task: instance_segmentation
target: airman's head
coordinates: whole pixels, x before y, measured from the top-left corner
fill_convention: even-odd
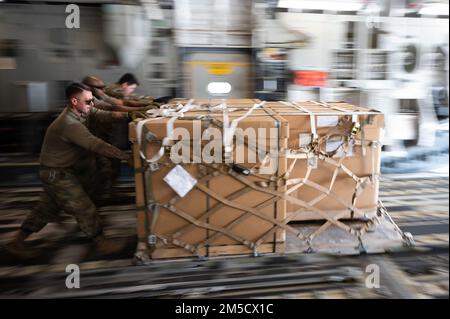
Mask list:
[[[119,79],[118,83],[120,86],[122,91],[125,96],[129,95],[134,92],[139,85],[139,83],[137,79],[134,74],[130,73],[126,73]]]
[[[92,93],[89,87],[81,83],[73,83],[67,87],[65,92],[70,106],[78,112],[83,114],[87,114],[90,110],[92,106],[94,101]]]

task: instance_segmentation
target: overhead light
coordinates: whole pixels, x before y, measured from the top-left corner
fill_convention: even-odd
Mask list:
[[[448,16],[449,14],[449,4],[441,3],[431,3],[425,5],[420,9],[419,14],[422,15],[438,16],[439,15],[444,16]]]
[[[284,8],[304,10],[313,10],[336,11],[360,11],[363,7],[363,3],[360,1],[319,1],[287,0],[279,0],[278,7]]]
[[[232,86],[227,82],[212,82],[208,84],[207,89],[209,93],[214,94],[227,94],[231,92],[232,88]]]

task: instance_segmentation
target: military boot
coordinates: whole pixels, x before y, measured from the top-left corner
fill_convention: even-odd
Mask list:
[[[122,251],[125,246],[126,242],[126,240],[122,238],[113,239],[109,238],[109,239],[105,238],[104,235],[100,235],[95,238],[94,239],[95,244],[95,248],[98,254],[103,255],[109,255],[118,253]]]
[[[22,259],[30,259],[35,257],[38,256],[38,251],[30,249],[26,244],[25,241],[31,234],[32,233],[25,232],[21,230],[19,230],[14,237],[14,239],[3,248],[9,253],[17,258]]]

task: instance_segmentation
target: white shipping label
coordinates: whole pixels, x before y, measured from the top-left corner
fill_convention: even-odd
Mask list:
[[[333,127],[337,126],[338,122],[338,116],[317,116],[317,127]]]
[[[189,172],[187,172],[181,165],[177,165],[164,177],[164,181],[176,192],[178,196],[183,197],[192,190],[192,188],[196,185],[197,181],[194,177],[191,176]]]
[[[299,147],[304,147],[308,146],[311,142],[311,134],[302,133],[300,134],[299,135]]]

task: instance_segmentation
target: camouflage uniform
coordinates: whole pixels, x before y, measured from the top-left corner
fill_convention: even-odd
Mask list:
[[[104,186],[104,191],[110,194],[112,190],[112,187],[120,174],[120,160],[115,158],[111,158],[98,154],[96,158],[97,164],[97,169]],[[126,145],[119,145],[122,143],[117,143],[118,129],[117,127],[124,123],[121,121],[112,121],[109,123],[100,122],[96,117],[90,117],[86,124],[88,128],[95,136],[117,147],[124,149]],[[113,111],[115,107],[110,103],[114,101],[109,100],[99,99],[94,97],[94,107],[102,110]]]
[[[115,121],[106,127],[104,124],[92,121],[87,125],[93,134],[107,141],[113,145],[122,149],[130,149],[128,138],[128,121]],[[143,99],[139,100],[139,96],[133,94],[125,96],[119,84],[111,84],[106,86],[103,91],[99,90],[94,91],[96,98],[94,101],[94,106],[101,109],[108,110],[114,110],[114,105],[118,104],[119,101],[131,101],[139,103],[152,103],[153,99],[152,97],[146,97]],[[104,177],[105,188],[109,192],[120,174],[120,161],[112,158],[107,158],[103,156],[98,156],[99,169]]]
[[[104,89],[104,91],[108,96],[119,99],[123,99],[126,97],[121,89],[119,84],[109,84],[111,85],[107,85]]]
[[[106,123],[102,122],[95,117],[88,117],[87,122],[86,120],[86,125],[91,132],[96,136],[101,139],[111,144],[112,138],[112,127],[113,121]],[[114,111],[113,105],[101,99],[94,97],[94,107],[101,110],[110,111]]]
[[[104,89],[104,92],[110,97],[118,99],[131,101],[136,102],[143,105],[149,105],[153,103],[154,97],[150,96],[148,96],[138,95],[134,93],[127,95],[124,94],[119,84],[109,84],[111,85],[107,85]]]
[[[40,156],[41,167],[40,174],[44,191],[41,196],[38,203],[33,209],[22,224],[21,229],[26,233],[39,232],[48,222],[57,221],[61,210],[75,217],[81,229],[87,236],[92,238],[102,233],[102,227],[100,218],[96,209],[102,193],[102,180],[97,169],[97,162],[94,153],[98,153],[108,157],[122,158],[127,157],[122,151],[91,134],[85,125],[87,118],[95,117],[98,121],[107,123],[112,120],[111,113],[92,108],[90,114],[85,118],[66,108],[47,130]]]
[[[109,124],[101,123],[92,118],[87,124],[89,129],[93,134],[119,148],[124,149],[129,149],[128,132],[128,121],[115,121]],[[105,90],[95,89],[93,90],[94,96],[94,106],[99,109],[112,111],[119,102],[120,101],[133,101],[139,103],[143,102],[148,103],[152,103],[153,99],[152,97],[146,97],[143,99],[139,100],[139,96],[133,94],[125,96],[119,84],[110,84],[103,89]],[[120,174],[120,160],[99,155],[97,156],[98,168],[104,183],[106,192],[111,193],[112,187],[116,181]]]
[[[40,231],[47,223],[58,221],[61,210],[70,215],[75,217],[80,228],[87,236],[92,238],[100,234],[102,229],[101,222],[96,210],[96,206],[100,204],[101,184],[96,172],[95,159],[89,158],[91,163],[86,163],[85,167],[78,165],[74,168],[68,168],[60,169],[41,166],[39,175],[42,182],[44,191],[41,195],[38,203],[32,210],[23,223],[21,227],[23,231],[31,233]]]

